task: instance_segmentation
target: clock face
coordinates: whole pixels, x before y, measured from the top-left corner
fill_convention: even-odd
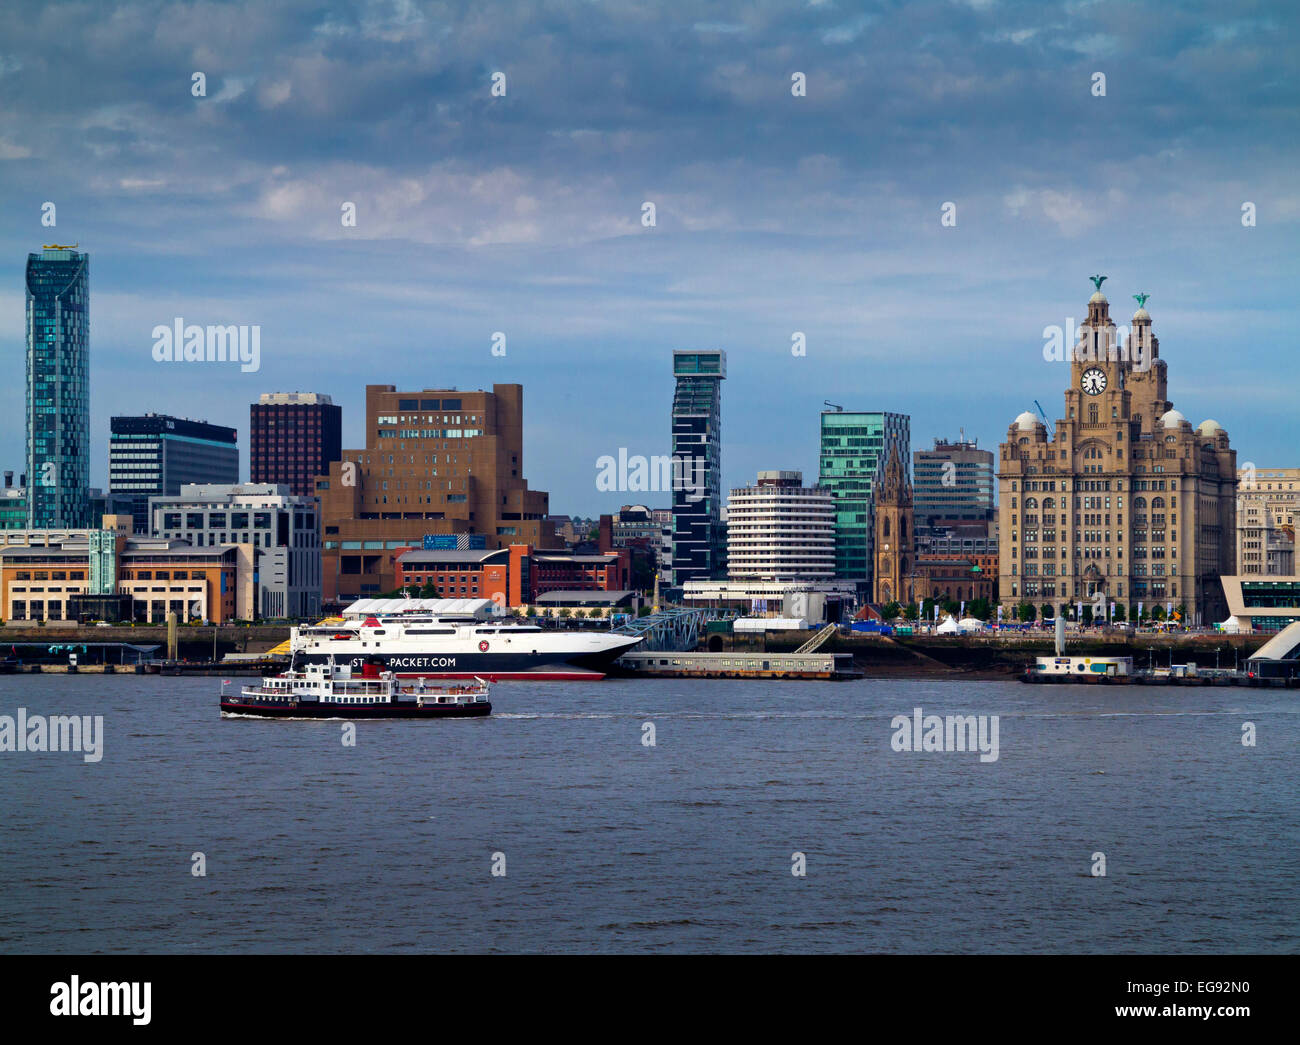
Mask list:
[[[1093,396],[1098,395],[1105,390],[1107,383],[1106,373],[1101,369],[1093,366],[1084,372],[1081,379],[1081,388],[1085,393]]]

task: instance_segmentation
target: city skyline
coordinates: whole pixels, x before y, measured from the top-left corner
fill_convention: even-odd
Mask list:
[[[1066,367],[1044,359],[1045,329],[1080,323],[1085,275],[1105,272],[1115,306],[1145,292],[1177,375],[1170,393],[1192,418],[1216,417],[1246,462],[1285,465],[1300,432],[1288,385],[1259,377],[1289,371],[1296,307],[1295,85],[1288,73],[1298,14],[1279,3],[1225,18],[1206,5],[1175,13],[1150,5],[928,4],[856,15],[826,3],[783,14],[721,4],[705,23],[686,7],[519,8],[518,17],[425,13],[410,5],[131,7],[125,14],[48,5],[41,21],[6,10],[0,69],[0,181],[9,204],[0,220],[0,350],[22,351],[22,259],[48,242],[75,243],[95,258],[90,324],[91,486],[107,487],[108,417],[155,411],[239,427],[242,477],[248,473],[247,407],[266,391],[322,391],[343,407],[343,444],[363,445],[365,384],[489,390],[496,382],[525,386],[529,479],[559,513],[592,516],[647,495],[596,489],[596,459],[608,453],[669,453],[673,349],[728,351],[722,490],[771,468],[817,473],[818,416],[827,398],[852,410],[908,413],[916,449],[960,429],[991,449],[1010,418],[1055,395]],[[261,327],[260,369],[154,361],[152,329],[184,321]],[[5,465],[21,471],[23,416],[13,390],[0,430]],[[81,55],[72,85],[55,76],[56,36]],[[897,54],[896,41],[924,27],[919,46]],[[504,72],[506,95],[493,97],[493,73]]]

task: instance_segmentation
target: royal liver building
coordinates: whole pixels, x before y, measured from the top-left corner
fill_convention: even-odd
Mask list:
[[[1142,609],[1185,607],[1189,624],[1222,620],[1227,611],[1219,577],[1234,572],[1236,455],[1222,426],[1209,419],[1194,428],[1167,398],[1167,370],[1141,293],[1127,338],[1120,337],[1101,289],[1105,276],[1095,276],[1087,317],[1070,356],[1070,384],[1065,393],[1065,415],[1051,432],[1033,413],[1022,413],[1010,427],[999,454],[1000,600],[1009,618],[1019,603],[1065,605],[1122,606],[1130,620]]]

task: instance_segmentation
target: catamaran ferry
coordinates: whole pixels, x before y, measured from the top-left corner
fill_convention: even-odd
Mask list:
[[[368,663],[393,672],[399,678],[482,678],[494,682],[502,680],[600,680],[612,662],[641,642],[641,638],[608,631],[557,630],[500,619],[481,619],[471,616],[402,614],[292,628],[289,649],[294,667],[333,662],[359,670]]]

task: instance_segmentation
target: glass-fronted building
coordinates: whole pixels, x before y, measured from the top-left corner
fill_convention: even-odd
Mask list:
[[[239,460],[236,429],[204,422],[149,413],[142,416],[111,418],[109,476],[111,494],[130,497],[134,533],[145,534],[150,532],[149,498],[153,496],[178,496],[183,484],[237,484],[239,479]]]
[[[871,581],[873,485],[892,448],[896,447],[905,468],[911,460],[909,415],[886,412],[855,412],[831,410],[821,412],[819,486],[829,490],[835,501],[835,575],[840,580]]]
[[[913,454],[914,482],[914,513],[917,526],[930,525],[936,520],[991,521],[995,514],[995,458],[992,452],[979,449],[976,441],[950,441],[935,439],[933,450],[918,450]]]
[[[5,485],[0,494],[0,530],[27,530],[27,500],[26,479],[25,475],[17,487],[13,486],[13,472],[8,470],[5,474]]]
[[[27,524],[28,528],[57,527],[82,527],[90,524],[89,509],[88,270],[88,254],[52,244],[40,252],[28,254],[26,272],[26,428]]]
[[[1229,612],[1238,629],[1245,631],[1277,632],[1300,620],[1300,577],[1294,574],[1287,576],[1261,577],[1241,574],[1220,577]]]
[[[673,473],[672,510],[672,584],[680,586],[691,580],[706,580],[725,576],[725,531],[721,517],[721,484],[720,461],[721,435],[720,383],[726,376],[726,356],[723,350],[674,350],[673,371],[676,382],[671,421]]]

